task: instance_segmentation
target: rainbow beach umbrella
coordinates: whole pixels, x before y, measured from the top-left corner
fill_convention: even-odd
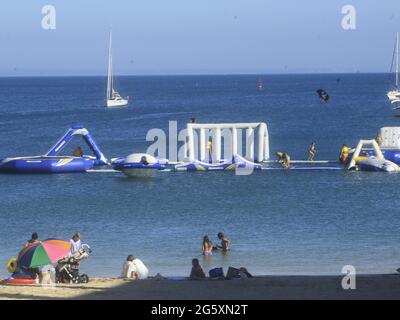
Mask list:
[[[33,268],[38,267],[49,264],[52,264],[56,262],[69,254],[70,250],[70,245],[69,241],[65,240],[53,239],[48,239],[39,242],[29,246],[23,250],[17,262],[18,267],[22,267]]]

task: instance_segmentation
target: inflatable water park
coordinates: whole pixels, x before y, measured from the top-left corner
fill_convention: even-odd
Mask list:
[[[159,158],[143,152],[129,154],[128,156],[108,159],[100,149],[89,131],[83,125],[72,125],[48,152],[43,155],[8,157],[0,160],[0,174],[49,174],[95,172],[120,172],[129,177],[151,177],[157,172],[226,171],[239,170],[262,171],[274,170],[307,171],[332,170],[368,171],[400,172],[400,127],[385,127],[380,129],[378,139],[360,140],[356,148],[352,148],[345,146],[342,152],[345,157],[339,161],[319,160],[291,160],[287,153],[277,152],[279,159],[270,159],[268,126],[263,121],[254,123],[187,123],[187,138],[184,144],[184,160],[179,162]],[[84,155],[81,150],[73,155],[61,155],[61,151],[71,142],[72,137],[80,136],[92,152],[92,155]]]

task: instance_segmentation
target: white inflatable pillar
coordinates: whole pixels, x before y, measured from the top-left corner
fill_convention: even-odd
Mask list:
[[[214,129],[212,143],[212,152],[213,162],[219,162],[221,159],[221,128],[218,127]]]
[[[237,155],[238,145],[238,139],[237,130],[236,128],[232,128],[232,155],[233,157],[236,153]]]
[[[264,128],[261,126],[260,125],[258,132],[258,141],[262,142],[258,144],[258,151],[256,161],[259,162],[263,161],[264,157],[264,145],[263,141],[264,137]]]
[[[188,133],[188,157],[190,161],[194,161],[195,159],[195,151],[193,128],[188,126],[187,131],[188,129],[187,135]]]
[[[259,162],[269,159],[269,140],[267,127],[265,123],[261,123],[259,127],[258,136],[258,142],[259,140],[258,147],[258,155],[256,160]]]
[[[249,160],[254,160],[254,132],[253,128],[249,127],[246,131],[246,158]]]
[[[270,157],[269,139],[269,134],[266,126],[265,124],[265,129],[263,141],[264,145],[264,155],[263,160],[268,160]]]
[[[208,156],[207,151],[207,145],[208,141],[206,141],[206,133],[204,128],[201,128],[200,131],[200,159],[201,161],[205,161],[206,160]]]

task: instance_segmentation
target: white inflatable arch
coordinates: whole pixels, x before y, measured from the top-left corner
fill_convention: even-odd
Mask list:
[[[244,156],[249,160],[259,162],[269,159],[269,137],[266,123],[262,122],[256,123],[220,123],[216,124],[208,123],[187,123],[187,154],[189,161],[199,160],[202,161],[208,160],[208,137],[211,136],[212,144],[212,162],[218,162],[222,160],[221,157],[223,150],[225,159],[230,156],[237,154]],[[244,129],[246,133],[245,146],[245,154],[243,154],[242,132]],[[224,147],[221,142],[222,136],[224,139]]]

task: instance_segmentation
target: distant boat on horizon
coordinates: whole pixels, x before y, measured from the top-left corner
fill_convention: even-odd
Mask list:
[[[257,89],[259,92],[263,92],[265,88],[264,89],[264,85],[261,79],[259,78],[257,85]]]
[[[112,70],[113,66],[112,65],[112,33],[110,30],[109,43],[109,51],[108,68],[107,89],[106,105],[108,108],[117,107],[122,107],[127,105],[129,101],[129,97],[123,98],[115,89],[114,82],[115,82]]]
[[[391,68],[390,71],[392,71],[393,63],[395,59],[396,66],[395,75],[396,73],[395,88],[387,93],[387,96],[392,104],[400,101],[399,78],[398,76],[399,70],[399,32],[397,32],[395,50],[392,60]]]

